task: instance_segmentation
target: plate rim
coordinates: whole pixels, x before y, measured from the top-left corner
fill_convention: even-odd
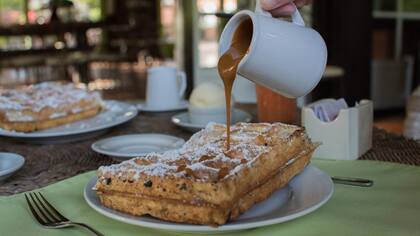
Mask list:
[[[171,117],[171,122],[176,125],[180,127],[186,128],[203,129],[207,126],[203,125],[191,123],[187,123],[180,121],[181,122],[176,121],[176,119],[180,120],[178,117],[182,115],[187,114],[188,116],[188,111],[186,112],[181,112],[176,114]],[[246,119],[237,122],[250,122],[252,119],[252,115],[248,112],[238,108],[235,108],[234,111],[236,112],[240,112],[246,115]]]
[[[175,144],[179,142],[180,144],[178,145],[182,145],[185,143],[185,139],[178,137],[166,134],[154,133],[143,133],[139,134],[130,134],[114,136],[101,139],[91,144],[91,149],[96,152],[105,155],[117,157],[127,157],[127,158],[139,156],[144,155],[145,153],[129,155],[131,154],[124,154],[116,152],[108,151],[102,150],[104,149],[99,148],[100,143],[123,137],[127,137],[132,136],[130,137],[137,136],[157,136],[174,139],[174,144]]]
[[[124,223],[153,229],[187,233],[187,232],[196,233],[202,232],[207,233],[219,233],[243,230],[262,227],[285,222],[304,216],[313,212],[322,206],[330,200],[334,192],[334,185],[329,175],[310,163],[305,169],[310,168],[314,171],[316,171],[328,179],[328,181],[323,182],[330,190],[327,194],[323,196],[321,200],[311,206],[292,214],[286,216],[256,221],[257,222],[249,222],[242,224],[235,224],[231,225],[227,224],[220,226],[216,228],[204,225],[194,225],[169,222],[161,220],[164,223],[143,221],[136,219],[130,219],[120,215],[115,214],[108,210],[115,211],[102,205],[98,206],[89,198],[88,193],[89,191],[93,191],[91,187],[95,186],[91,184],[98,177],[94,176],[89,179],[83,191],[84,199],[91,208],[97,212],[111,219]],[[106,208],[106,210],[101,208],[101,207]],[[125,212],[120,214],[126,214]],[[164,224],[169,223],[171,224]]]
[[[52,133],[42,133],[26,132],[28,133],[20,132],[16,132],[4,130],[0,129],[0,136],[14,138],[32,138],[30,139],[42,138],[63,137],[67,136],[84,134],[110,128],[124,123],[129,121],[137,116],[138,112],[137,108],[133,105],[129,103],[112,100],[106,100],[103,102],[107,104],[110,103],[114,103],[127,105],[127,111],[133,112],[130,116],[125,116],[120,120],[105,124],[93,127],[87,129],[70,131],[64,131]],[[95,118],[95,116],[88,118],[89,119]],[[96,114],[98,115],[101,113]]]
[[[0,170],[0,177],[8,176],[8,175],[13,173],[22,168],[25,162],[25,158],[21,155],[16,153],[10,152],[0,152],[0,156],[5,155],[11,155],[18,160],[18,164],[14,166],[11,168],[4,170]]]
[[[138,111],[145,112],[167,112],[172,111],[183,110],[187,109],[189,105],[189,101],[185,99],[182,99],[179,105],[175,107],[168,108],[162,109],[164,108],[148,108],[146,105],[146,101],[139,102],[135,105],[138,110]]]

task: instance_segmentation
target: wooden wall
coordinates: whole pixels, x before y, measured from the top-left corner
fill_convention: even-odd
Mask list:
[[[326,41],[329,53],[328,64],[337,65],[343,67],[345,71],[345,75],[333,89],[338,91],[337,96],[342,96],[351,104],[357,100],[370,97],[370,77],[371,55],[372,1],[366,0],[353,0],[349,1],[339,0],[315,0],[313,4],[313,18],[314,27],[319,31]]]

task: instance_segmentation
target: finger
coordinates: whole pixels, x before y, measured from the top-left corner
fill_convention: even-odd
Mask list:
[[[273,17],[286,16],[288,16],[295,12],[296,8],[294,4],[293,3],[289,3],[281,7],[279,7],[270,11]]]
[[[292,2],[294,0],[260,0],[261,8],[267,11],[270,11],[288,4]]]

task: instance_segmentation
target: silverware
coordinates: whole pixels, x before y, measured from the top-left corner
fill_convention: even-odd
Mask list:
[[[345,177],[333,176],[335,177],[331,177],[334,183],[341,184],[357,186],[364,187],[370,187],[373,185],[373,181],[368,179],[359,178]]]
[[[75,226],[83,228],[87,230],[97,236],[103,236],[103,234],[83,223],[72,222],[57,211],[44,197],[40,192],[35,192],[31,193],[25,194],[25,198],[30,209],[30,210],[37,221],[44,227],[54,229],[71,227]]]

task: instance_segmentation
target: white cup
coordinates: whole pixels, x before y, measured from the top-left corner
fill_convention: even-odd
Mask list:
[[[248,54],[242,59],[238,67],[238,74],[256,83],[273,90],[287,97],[293,98],[303,96],[310,92],[318,83],[322,77],[326,65],[327,57],[327,51],[325,43],[319,33],[312,29],[304,26],[304,22],[297,9],[292,15],[292,22],[274,18],[268,13],[261,10],[257,4],[256,12],[246,10],[236,13],[229,21],[222,32],[219,44],[220,55],[227,51],[229,47],[234,33],[239,24],[246,19],[251,19],[253,24],[253,32]]]
[[[168,109],[178,107],[184,95],[186,88],[186,76],[185,72],[179,71],[174,67],[164,66],[160,66],[158,67],[153,67],[147,70],[146,102],[147,107],[157,109]]]

